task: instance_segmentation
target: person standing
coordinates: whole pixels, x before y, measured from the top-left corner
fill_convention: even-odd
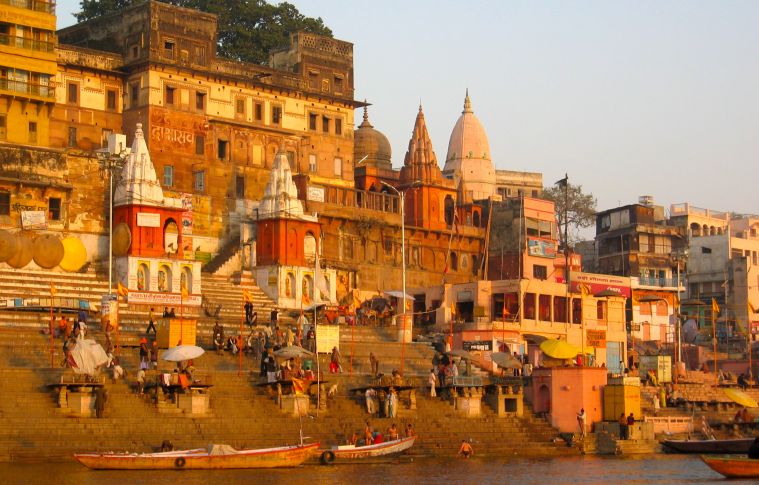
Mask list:
[[[147,339],[143,338],[140,341],[139,355],[140,357],[140,369],[144,370],[148,370],[148,356]]]
[[[151,368],[155,370],[156,369],[158,368],[158,349],[157,342],[153,340],[152,345],[150,351],[150,360]]]
[[[621,413],[620,417],[619,417],[618,421],[620,428],[620,439],[625,440],[629,439],[629,431],[627,425],[627,420],[624,413]]]
[[[580,433],[583,438],[587,437],[586,436],[586,414],[584,409],[583,407],[577,415],[577,419],[580,430]]]
[[[376,396],[376,392],[373,388],[368,388],[365,393],[366,406],[368,414],[372,415],[377,411],[374,404],[374,400]]]
[[[330,371],[334,373],[342,373],[341,362],[340,363],[341,358],[340,353],[336,346],[332,348]]]
[[[99,386],[95,392],[95,398],[96,418],[102,418],[104,414],[104,411],[108,396],[107,397],[107,392],[104,386]]]
[[[275,306],[271,311],[270,316],[270,320],[271,328],[273,329],[277,328],[278,318],[278,310]]]
[[[373,444],[374,441],[373,430],[371,426],[369,421],[367,419],[364,432],[365,440],[365,445],[369,445]]]
[[[157,335],[156,326],[155,328],[154,321],[154,309],[155,308],[151,307],[149,313],[149,323],[146,331],[146,335],[149,335],[151,328],[154,334],[154,336]]]
[[[311,326],[306,336],[306,348],[312,353],[316,351],[315,338],[315,333],[314,326]]]
[[[398,396],[394,388],[391,388],[386,398],[388,402],[387,408],[388,412],[387,417],[391,418],[395,418],[397,414]]]
[[[375,355],[371,351],[369,357],[369,358],[371,369],[371,373],[373,377],[374,377],[378,376],[379,372],[379,362]]]
[[[253,305],[250,301],[246,301],[244,305],[245,319],[246,323],[249,327],[253,325]]]
[[[436,397],[436,390],[437,378],[435,373],[435,369],[433,368],[430,372],[428,379],[428,382],[430,386],[430,396],[432,397]]]
[[[632,434],[632,432],[635,422],[634,414],[632,412],[627,416],[626,420],[627,428],[628,440]]]

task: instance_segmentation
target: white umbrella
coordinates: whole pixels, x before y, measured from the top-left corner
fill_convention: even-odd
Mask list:
[[[303,309],[305,311],[312,311],[317,308],[326,307],[327,305],[327,303],[321,302],[317,303],[314,303],[310,305]]]
[[[462,349],[455,349],[448,352],[446,352],[446,354],[451,356],[458,357],[468,360],[472,360],[474,359],[473,355],[469,352]]]
[[[101,345],[92,340],[79,340],[76,344],[70,351],[70,359],[73,360],[72,367],[75,373],[91,375],[95,374],[97,367],[108,363],[108,357]]]
[[[296,357],[304,358],[311,357],[315,354],[301,347],[290,345],[292,346],[287,346],[275,351],[274,354],[276,357],[289,359],[290,358],[298,358]]]
[[[496,352],[491,354],[491,360],[496,364],[501,367],[508,368],[521,368],[522,364],[512,355],[508,353],[504,352]]]
[[[179,345],[165,351],[162,356],[163,360],[174,362],[179,362],[194,359],[204,354],[204,350],[198,346],[190,345]]]

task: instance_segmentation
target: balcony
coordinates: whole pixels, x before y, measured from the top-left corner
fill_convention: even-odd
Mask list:
[[[32,83],[26,81],[22,81],[6,79],[0,79],[0,91],[8,92],[17,94],[54,100],[55,96],[55,88],[52,82],[48,84]]]
[[[0,0],[0,5],[8,5],[13,7],[26,9],[51,14],[55,13],[55,1],[39,0]]]
[[[55,44],[52,42],[43,41],[8,35],[9,34],[0,34],[0,45],[12,47],[21,49],[32,50],[47,53],[53,53],[55,50]],[[1,4],[2,0],[0,0]]]
[[[671,288],[677,288],[677,278],[664,278],[642,277],[631,277],[631,287],[644,287]],[[685,288],[684,283],[684,278],[680,278],[680,287],[683,291]]]

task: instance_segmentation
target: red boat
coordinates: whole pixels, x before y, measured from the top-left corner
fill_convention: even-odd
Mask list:
[[[701,459],[713,470],[728,478],[759,478],[759,459],[753,459],[734,455],[710,456],[701,455]]]
[[[79,462],[91,469],[150,470],[155,469],[241,469],[295,467],[300,465],[316,451],[319,443],[289,446],[273,448],[237,450],[227,445],[210,445],[208,449],[202,448],[186,450],[142,454],[130,453],[86,453],[73,455]]]

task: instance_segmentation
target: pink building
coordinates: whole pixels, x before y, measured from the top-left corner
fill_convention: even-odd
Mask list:
[[[607,368],[556,367],[535,369],[532,375],[532,385],[525,397],[532,400],[533,410],[537,413],[547,413],[551,425],[563,432],[579,432],[577,416],[581,409],[585,409],[586,414],[587,432],[591,432],[592,423],[603,420],[602,390],[607,383]]]

